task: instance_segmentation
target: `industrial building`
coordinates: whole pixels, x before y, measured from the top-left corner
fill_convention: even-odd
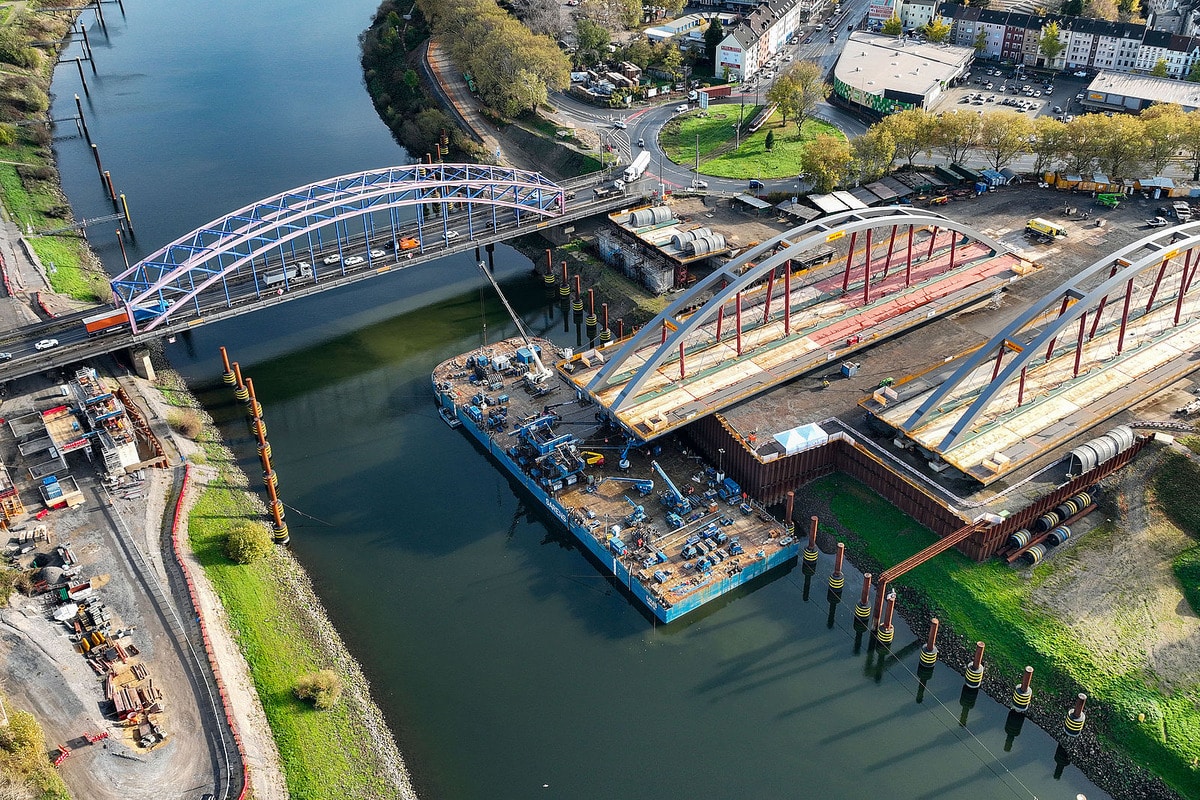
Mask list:
[[[687,284],[689,266],[706,265],[729,251],[724,235],[700,224],[686,223],[676,218],[670,206],[658,205],[610,214],[608,219],[614,226],[601,230],[597,238],[597,245],[603,259],[655,293],[661,293]]]
[[[1175,103],[1190,113],[1200,107],[1200,84],[1145,75],[1133,75],[1105,70],[1099,73],[1087,88],[1081,103],[1086,109],[1093,111],[1123,111],[1136,113],[1156,103]]]
[[[943,92],[967,73],[975,56],[974,48],[920,42],[909,39],[859,31],[852,33],[834,68],[833,92],[845,104],[882,115],[909,108],[929,108]]]

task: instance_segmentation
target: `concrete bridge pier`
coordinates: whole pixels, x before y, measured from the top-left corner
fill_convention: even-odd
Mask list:
[[[140,377],[146,380],[153,381],[157,377],[151,359],[151,354],[149,349],[144,347],[135,347],[130,349],[130,355],[133,365],[135,373]]]

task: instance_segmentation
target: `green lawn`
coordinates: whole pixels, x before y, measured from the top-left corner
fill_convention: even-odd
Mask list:
[[[81,300],[107,299],[110,293],[107,275],[85,268],[87,243],[78,233],[63,236],[29,237],[28,241],[48,272],[51,285],[56,291]],[[10,217],[24,228],[31,227],[35,230],[59,227],[66,221],[60,216],[52,216],[51,212],[66,210],[66,204],[54,184],[45,180],[23,180],[14,164],[0,163],[0,198]],[[13,161],[29,164],[49,166],[39,151],[31,147],[17,145],[10,147],[0,147],[0,161]]]
[[[1122,751],[1160,776],[1185,797],[1200,799],[1200,711],[1196,704],[1200,686],[1170,696],[1154,688],[1154,679],[1140,668],[1096,662],[1070,628],[1029,601],[1033,590],[1057,568],[1053,559],[1034,568],[1032,580],[997,561],[976,564],[952,549],[904,575],[899,584],[916,590],[935,614],[968,641],[986,641],[989,670],[1017,679],[1025,664],[1035,667],[1035,702],[1043,701],[1047,692],[1065,698],[1081,690],[1089,695],[1089,721],[1108,745]],[[862,485],[840,474],[815,482],[810,489],[826,500],[836,521],[849,532],[847,544],[851,551],[885,567],[896,564],[934,541],[936,537]],[[1088,542],[1107,547],[1120,532],[1113,525],[1089,533]]]
[[[200,438],[206,452],[202,460],[220,473],[195,503],[188,520],[189,543],[227,611],[229,625],[247,662],[281,755],[289,796],[308,800],[387,797],[393,792],[370,757],[372,748],[359,744],[367,738],[360,715],[345,696],[331,711],[318,711],[295,697],[293,690],[298,676],[329,667],[315,638],[324,634],[311,628],[285,573],[296,568],[280,551],[250,565],[237,565],[224,556],[224,539],[231,523],[244,519],[262,520],[262,513],[245,489],[246,481],[213,427],[206,427]],[[194,401],[166,380],[164,395],[173,406],[195,406]]]
[[[724,104],[711,106],[706,112],[694,111],[675,117],[664,126],[660,138],[660,146],[674,163],[694,166],[698,144],[702,161],[714,150],[734,140],[734,131],[741,114],[744,121],[752,120],[760,107]]]
[[[685,166],[695,165],[697,149],[700,155],[700,173],[709,176],[740,179],[767,179],[792,177],[801,173],[800,158],[808,143],[821,133],[845,138],[836,127],[818,120],[807,120],[801,130],[791,121],[784,127],[780,113],[776,112],[759,131],[743,139],[737,151],[732,149],[735,128],[741,115],[743,122],[752,121],[760,106],[714,105],[705,112],[693,111],[673,119],[664,126],[659,142],[671,160]],[[774,149],[768,153],[765,146],[767,131],[774,131]]]
[[[790,119],[786,126],[782,125],[780,116],[777,111],[761,129],[743,141],[736,151],[725,153],[707,162],[702,161],[700,173],[716,177],[746,179],[754,178],[765,179],[794,177],[802,172],[801,156],[808,145],[819,133],[845,138],[837,128],[820,120],[811,119],[806,121],[800,131]],[[773,131],[775,139],[772,151],[765,150],[767,131]]]

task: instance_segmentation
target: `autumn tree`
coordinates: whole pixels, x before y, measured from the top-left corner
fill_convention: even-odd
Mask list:
[[[818,105],[829,97],[833,87],[823,80],[821,68],[816,64],[805,61],[797,64],[784,73],[767,92],[767,101],[776,104],[782,113],[785,127],[788,116],[792,116],[799,129],[813,113]]]
[[[1195,61],[1190,67],[1184,79],[1191,82],[1200,82],[1200,61]]]
[[[851,147],[853,158],[853,167],[860,181],[867,182],[878,180],[890,169],[896,158],[896,143],[891,133],[885,126],[877,124],[868,129],[865,133],[851,140]]]
[[[994,170],[998,171],[1006,166],[1019,155],[1029,152],[1033,123],[1023,114],[1012,111],[1001,111],[985,114],[980,120],[976,148]]]
[[[1104,125],[1105,116],[1098,114],[1088,114],[1075,118],[1066,128],[1062,151],[1063,168],[1072,173],[1085,173],[1093,170],[1102,150],[1106,133]]]
[[[896,157],[905,160],[910,168],[917,154],[923,151],[929,152],[932,147],[933,133],[937,120],[924,109],[912,108],[890,115],[880,123],[889,132],[895,144]]]
[[[821,133],[806,147],[800,159],[802,171],[813,185],[815,191],[828,192],[841,183],[848,175],[853,158],[849,143],[843,138]]]
[[[713,64],[714,75],[716,74],[717,62],[717,53],[720,43],[725,37],[725,32],[722,24],[719,18],[714,15],[711,19],[708,26],[705,31],[704,36],[706,58]]]
[[[610,41],[610,33],[608,29],[593,20],[581,16],[577,18],[575,23],[576,41],[576,56],[580,64],[584,66],[591,66],[602,60]]]
[[[948,38],[951,32],[951,26],[945,22],[940,17],[936,17],[924,28],[924,33],[929,42],[939,44],[945,42]]]
[[[1161,175],[1167,166],[1174,158],[1183,145],[1187,126],[1187,115],[1178,104],[1154,104],[1141,112],[1140,117],[1143,124],[1144,138],[1142,153],[1143,159],[1156,175]]]
[[[603,25],[611,31],[615,31],[634,28],[640,23],[642,15],[642,5],[640,0],[581,0],[578,13],[591,19]]]
[[[1055,22],[1050,22],[1044,27],[1042,35],[1039,40],[1039,49],[1046,58],[1046,66],[1051,67],[1058,56],[1062,52],[1066,45],[1059,39],[1060,33],[1059,25]]]
[[[1100,170],[1114,180],[1131,177],[1137,173],[1145,160],[1145,124],[1141,118],[1123,114],[1119,114],[1112,117],[1097,115],[1100,119],[1100,137],[1097,163]]]
[[[1038,117],[1033,120],[1032,139],[1030,143],[1030,149],[1035,157],[1034,172],[1040,176],[1057,165],[1066,151],[1067,135],[1067,124],[1051,117]]]
[[[885,35],[899,37],[903,32],[903,25],[901,20],[897,15],[893,14],[890,18],[885,21],[882,27],[881,32]]]
[[[975,37],[973,44],[974,49],[979,53],[986,49],[987,43],[987,33],[986,29],[980,28]]]
[[[562,4],[556,0],[510,0],[510,4],[514,14],[534,33],[545,34],[556,37],[569,28],[565,21]]]
[[[1185,163],[1192,167],[1194,181],[1200,180],[1200,115],[1193,112],[1185,115],[1186,123],[1181,134],[1181,146],[1185,154]]]
[[[1149,72],[1150,75],[1156,77],[1164,78],[1168,76],[1168,62],[1163,58],[1159,58]]]
[[[944,153],[948,160],[953,163],[961,161],[976,144],[980,130],[980,115],[969,113],[951,113],[940,115],[934,128],[932,144]]]

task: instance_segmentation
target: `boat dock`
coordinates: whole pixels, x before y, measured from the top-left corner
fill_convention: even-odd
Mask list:
[[[433,387],[439,404],[576,536],[597,561],[663,622],[672,621],[760,575],[797,558],[799,547],[794,535],[711,464],[669,440],[647,444],[632,441],[585,394],[578,392],[557,372],[546,371],[541,381],[532,380],[537,360],[524,339],[514,337],[442,363],[433,372]],[[558,349],[546,339],[528,340],[548,362],[558,358]]]

